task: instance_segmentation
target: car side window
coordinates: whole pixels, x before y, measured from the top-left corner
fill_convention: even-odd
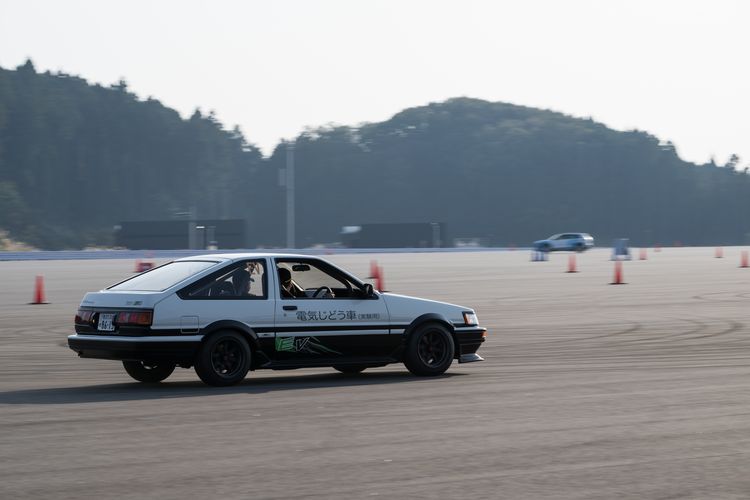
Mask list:
[[[267,299],[267,279],[264,260],[259,259],[239,262],[215,272],[182,290],[177,294],[184,299],[238,300],[236,299]]]
[[[320,299],[349,298],[356,295],[355,286],[343,276],[339,276],[335,271],[329,270],[313,261],[295,261],[286,259],[277,263],[279,275],[281,299],[297,298],[304,299],[313,298]]]

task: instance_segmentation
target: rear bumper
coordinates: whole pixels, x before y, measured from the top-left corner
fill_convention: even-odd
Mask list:
[[[76,334],[68,336],[68,346],[81,357],[86,358],[143,361],[168,361],[183,364],[192,364],[203,337],[200,335],[140,337],[85,335]]]

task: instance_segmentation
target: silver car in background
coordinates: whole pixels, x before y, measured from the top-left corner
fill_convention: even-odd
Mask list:
[[[542,240],[538,240],[533,243],[534,250],[543,252],[562,251],[576,251],[581,252],[594,247],[594,239],[589,233],[559,233]]]

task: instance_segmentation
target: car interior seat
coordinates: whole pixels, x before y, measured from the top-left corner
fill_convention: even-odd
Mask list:
[[[235,289],[232,283],[226,281],[222,281],[215,284],[211,288],[210,296],[231,296],[235,295]]]

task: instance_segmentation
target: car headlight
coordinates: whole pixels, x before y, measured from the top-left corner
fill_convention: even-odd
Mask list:
[[[469,326],[473,326],[478,325],[478,319],[476,313],[472,312],[463,312],[463,316],[465,324],[465,325]]]

